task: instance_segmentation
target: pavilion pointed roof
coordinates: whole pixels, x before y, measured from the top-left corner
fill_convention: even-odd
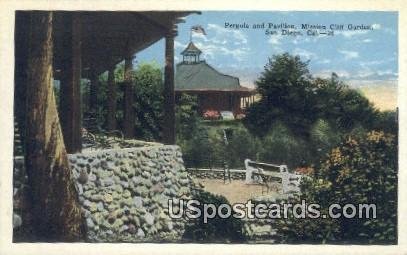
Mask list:
[[[191,40],[186,48],[180,53],[185,57],[194,56],[198,56],[198,59],[194,59],[189,61],[184,58],[183,61],[177,64],[175,76],[175,90],[187,92],[188,91],[195,92],[199,91],[204,92],[213,91],[236,92],[245,94],[253,92],[252,90],[246,87],[240,86],[239,78],[229,75],[221,73],[205,61],[199,60],[199,56],[202,52]]]
[[[200,54],[203,52],[198,48],[197,47],[191,40],[187,46],[181,53],[181,55],[195,55]]]

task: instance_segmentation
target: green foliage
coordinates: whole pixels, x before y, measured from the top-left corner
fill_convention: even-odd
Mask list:
[[[271,162],[291,162],[291,166],[296,167],[305,164],[310,165],[318,163],[319,158],[323,156],[338,143],[341,138],[349,134],[356,135],[374,129],[396,134],[398,129],[394,112],[379,112],[372,105],[359,91],[350,88],[333,73],[330,78],[325,79],[311,77],[308,68],[308,62],[301,61],[299,57],[286,54],[276,55],[271,58],[256,83],[261,99],[253,104],[248,108],[244,123],[251,133],[263,139],[263,150],[260,154],[260,159]]]
[[[242,125],[215,125],[212,123],[202,122],[197,122],[194,128],[187,129],[187,136],[178,136],[177,144],[180,145],[183,152],[184,160],[187,167],[202,167],[206,168],[210,167],[223,168],[225,161],[230,168],[235,168],[240,169],[244,167],[244,160],[248,158],[254,160],[265,162],[280,164],[287,164],[290,168],[294,168],[302,166],[309,166],[318,163],[320,156],[326,155],[333,146],[337,145],[341,136],[334,130],[330,126],[326,121],[319,120],[312,126],[311,131],[310,139],[306,140],[298,135],[294,135],[284,124],[280,123],[275,124],[274,126],[264,138],[259,138],[253,135]],[[230,130],[228,137],[228,145],[224,144],[223,133],[224,129]]]
[[[226,148],[226,154],[228,157],[228,163],[231,168],[241,168],[245,159],[257,160],[258,156],[258,151],[261,149],[259,140],[255,137],[245,128],[240,125],[233,129],[232,129],[232,134],[229,139],[229,143]]]
[[[339,132],[331,127],[331,125],[326,120],[320,119],[315,122],[311,128],[310,133],[310,144],[309,149],[311,149],[315,159],[318,160],[323,157],[335,146],[340,142],[341,137]],[[315,163],[317,162],[312,162]]]
[[[350,203],[355,205],[360,204],[376,204],[377,218],[363,219],[356,218],[350,219],[343,217],[336,219],[296,219],[280,220],[276,226],[281,242],[296,242],[300,241],[314,243],[359,243],[392,244],[397,243],[397,146],[395,136],[381,132],[372,131],[360,137],[354,138],[350,137],[343,142],[329,154],[313,178],[303,183],[302,195],[296,199],[297,202],[303,199],[310,203],[318,203],[326,210],[321,212],[327,214],[326,208],[330,204],[337,203],[343,205]]]
[[[163,93],[163,75],[160,68],[152,63],[141,63],[134,73],[134,89],[135,95],[134,100],[134,104],[136,115],[136,136],[141,139],[146,140],[154,140],[158,141],[161,140],[162,124],[163,114],[164,108],[163,104],[164,100]]]
[[[137,66],[137,68],[131,72],[131,81],[134,93],[134,102],[133,106],[136,114],[135,122],[136,138],[149,141],[157,141],[161,140],[163,109],[163,75],[158,65],[154,63],[142,63]],[[115,80],[117,88],[117,110],[116,117],[120,127],[124,117],[123,108],[124,92],[123,94],[124,78],[124,64],[120,63],[115,70]],[[104,125],[106,120],[107,108],[107,73],[105,73],[99,77],[100,85],[98,92],[98,97],[99,105],[97,114],[99,125]]]
[[[315,119],[315,115],[313,111],[314,94],[312,92],[312,87],[311,76],[308,69],[308,62],[302,62],[298,56],[292,56],[287,53],[280,55],[276,55],[269,59],[269,61],[260,77],[256,82],[258,92],[261,96],[261,100],[255,103],[247,109],[245,123],[251,132],[262,136],[266,135],[276,121],[280,121],[289,128],[296,134],[304,134]]]
[[[211,167],[212,161],[211,156],[215,154],[214,151],[214,146],[210,142],[208,138],[208,129],[201,125],[194,130],[191,130],[191,135],[190,139],[178,140],[177,143],[181,148],[183,153],[183,157],[186,167],[202,167],[206,168],[207,167]]]
[[[243,232],[243,220],[232,217],[225,219],[223,219],[218,216],[212,219],[208,219],[208,223],[204,223],[203,216],[191,222],[186,228],[183,238],[184,240],[193,242],[216,243],[240,243],[245,240],[245,236]],[[216,195],[199,189],[194,192],[194,199],[198,200],[201,204],[200,208],[203,213],[203,203],[212,203],[217,207],[222,204],[230,204],[224,196]]]
[[[324,119],[343,132],[347,132],[351,130],[356,126],[371,127],[375,123],[378,113],[367,99],[358,91],[350,88],[345,84],[339,80],[337,75],[334,72],[329,79],[313,78],[310,74],[308,68],[308,62],[302,62],[298,56],[292,56],[287,53],[279,55],[276,55],[271,58],[265,68],[260,77],[256,82],[261,99],[248,108],[245,123],[251,132],[261,136],[265,136],[276,122],[281,122],[294,133],[307,139],[310,133],[310,129],[318,119]]]
[[[259,139],[253,136],[243,125],[235,123],[232,125],[223,125],[210,123],[199,119],[194,125],[194,121],[184,122],[187,126],[185,135],[183,135],[182,128],[179,132],[177,143],[181,148],[183,153],[184,161],[187,167],[216,168],[223,168],[226,163],[229,168],[240,168],[244,167],[244,160],[248,158],[253,160],[257,159],[258,150],[260,149],[260,144]],[[228,130],[228,144],[225,145],[223,129]]]
[[[183,139],[191,139],[194,132],[190,132],[193,130],[196,130],[201,120],[198,113],[198,108],[197,97],[193,96],[183,93],[178,100],[176,107],[176,128],[177,132],[176,133],[178,140]]]
[[[376,121],[374,125],[374,129],[379,130],[381,130],[387,133],[391,133],[392,134],[397,135],[398,131],[398,125],[397,120],[398,116],[396,111],[384,111],[378,113]]]
[[[315,92],[318,99],[316,100],[315,111],[319,117],[327,120],[338,128],[345,132],[350,130],[359,125],[363,127],[367,127],[371,128],[377,116],[377,111],[368,100],[367,98],[362,95],[360,91],[350,88],[345,84],[339,80],[337,75],[333,73],[330,79],[326,79],[316,78],[313,83],[315,84]]]
[[[300,137],[293,135],[289,129],[285,125],[281,123],[277,123],[263,139],[259,157],[260,161],[273,163],[280,164],[286,164],[291,168],[306,165],[310,157],[306,142]]]
[[[202,124],[202,119],[199,117],[197,109],[197,99],[195,96],[191,96],[187,94],[183,94],[177,99],[176,112],[176,126],[177,144],[182,148],[184,162],[187,167],[209,167],[211,160],[210,156],[213,154],[213,147],[208,138],[209,129]]]

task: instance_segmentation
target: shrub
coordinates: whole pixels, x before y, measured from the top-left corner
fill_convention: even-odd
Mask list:
[[[212,243],[240,243],[245,240],[245,236],[243,232],[243,223],[241,219],[231,217],[224,219],[217,216],[213,219],[209,219],[207,223],[203,222],[203,215],[199,218],[191,221],[187,226],[183,236],[184,241]],[[229,204],[228,200],[225,197],[207,192],[197,188],[194,193],[194,199],[198,200],[201,204],[200,208],[203,213],[203,203],[212,203],[217,207],[221,204]]]
[[[320,119],[311,127],[310,136],[310,146],[314,154],[313,160],[316,161],[325,156],[328,152],[340,142],[340,133],[332,128],[330,124],[326,120]],[[314,162],[312,163],[318,163]]]
[[[377,114],[377,118],[375,122],[375,129],[379,130],[396,135],[398,131],[398,122],[397,124],[398,112],[396,111],[382,111],[384,112],[380,112]]]
[[[305,141],[299,137],[294,136],[287,127],[280,123],[277,123],[264,139],[262,142],[262,147],[259,153],[259,160],[265,162],[277,164],[285,164],[289,166],[289,168],[308,165],[310,156],[309,154],[309,149]]]
[[[213,146],[208,139],[208,132],[206,128],[200,125],[196,130],[191,130],[191,138],[187,140],[180,140],[177,142],[181,149],[183,153],[183,157],[186,167],[196,167],[194,168],[203,167],[205,168],[210,166],[211,161],[210,157],[213,153]]]
[[[162,136],[163,103],[164,99],[163,94],[163,75],[159,67],[153,62],[149,63],[142,63],[137,66],[137,69],[131,71],[131,86],[133,86],[134,96],[133,106],[135,114],[135,120],[134,125],[136,138],[149,141],[160,141]],[[115,76],[117,99],[116,119],[118,124],[117,129],[122,129],[124,117],[124,86],[127,86],[124,80],[124,64],[120,64],[115,70]],[[99,77],[98,98],[97,121],[100,126],[104,126],[106,123],[108,90],[107,81],[107,71]]]
[[[228,146],[226,148],[227,154],[228,156],[229,166],[235,168],[243,168],[245,159],[257,160],[259,147],[260,147],[258,139],[252,135],[250,133],[245,127],[239,127],[231,130],[233,130],[232,136],[230,137]]]
[[[197,129],[200,124],[201,120],[198,114],[198,108],[197,97],[189,95],[183,92],[177,99],[176,110],[175,114],[176,118],[176,129],[177,141],[181,141],[184,139],[191,139],[194,133],[193,131]]]
[[[388,244],[395,244],[397,240],[397,146],[395,136],[382,132],[372,131],[360,137],[349,137],[329,154],[319,170],[312,179],[304,181],[302,185],[302,195],[297,198],[297,202],[304,198],[309,203],[318,203],[323,208],[328,208],[329,204],[337,203],[342,205],[349,204],[376,204],[376,219],[360,219],[356,218],[348,219],[342,217],[338,219],[291,219],[278,221],[276,228],[281,242],[296,242],[300,241],[312,243],[322,243],[327,242],[331,243]],[[321,213],[327,213],[326,209]]]

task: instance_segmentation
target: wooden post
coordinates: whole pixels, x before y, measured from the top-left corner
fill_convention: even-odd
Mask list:
[[[96,117],[98,102],[97,97],[98,93],[99,81],[98,74],[97,76],[96,72],[92,71],[90,77],[89,99],[89,112],[90,112],[95,115],[91,117]]]
[[[35,11],[31,15],[31,26],[27,75],[27,90],[26,113],[27,132],[25,142],[26,146],[25,163],[29,183],[32,208],[31,212],[33,229],[36,240],[29,241],[45,241],[49,242],[62,241],[75,241],[84,240],[85,228],[82,219],[77,193],[75,189],[72,173],[69,168],[68,159],[64,144],[54,95],[52,74],[53,50],[52,27],[52,12]],[[74,13],[74,27],[79,23]]]
[[[165,59],[164,82],[164,115],[163,138],[163,142],[166,144],[175,144],[175,103],[174,80],[174,35],[171,33],[166,36],[165,41]]]
[[[115,130],[116,128],[116,87],[114,74],[115,68],[115,66],[111,66],[108,72],[108,97],[107,108],[108,106],[107,115],[107,126],[108,130]]]
[[[129,55],[125,59],[124,82],[125,82],[124,95],[124,119],[123,128],[124,128],[123,132],[125,138],[134,138],[135,119],[135,115],[133,105],[134,97],[134,93],[132,77],[133,63],[132,65],[133,58],[131,54],[127,54]]]
[[[60,86],[60,115],[59,113],[66,148],[68,153],[73,153],[80,152],[82,147],[81,131],[82,127],[81,120],[81,98],[80,89],[81,67],[81,40],[80,36],[81,32],[81,21],[78,13],[71,14],[67,14],[66,18],[70,20],[67,34],[69,34],[64,54],[65,56],[64,68],[62,70],[62,76]]]

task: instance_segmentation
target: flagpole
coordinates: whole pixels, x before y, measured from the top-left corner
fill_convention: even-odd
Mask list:
[[[190,42],[192,42],[192,28],[191,26],[190,33]]]

